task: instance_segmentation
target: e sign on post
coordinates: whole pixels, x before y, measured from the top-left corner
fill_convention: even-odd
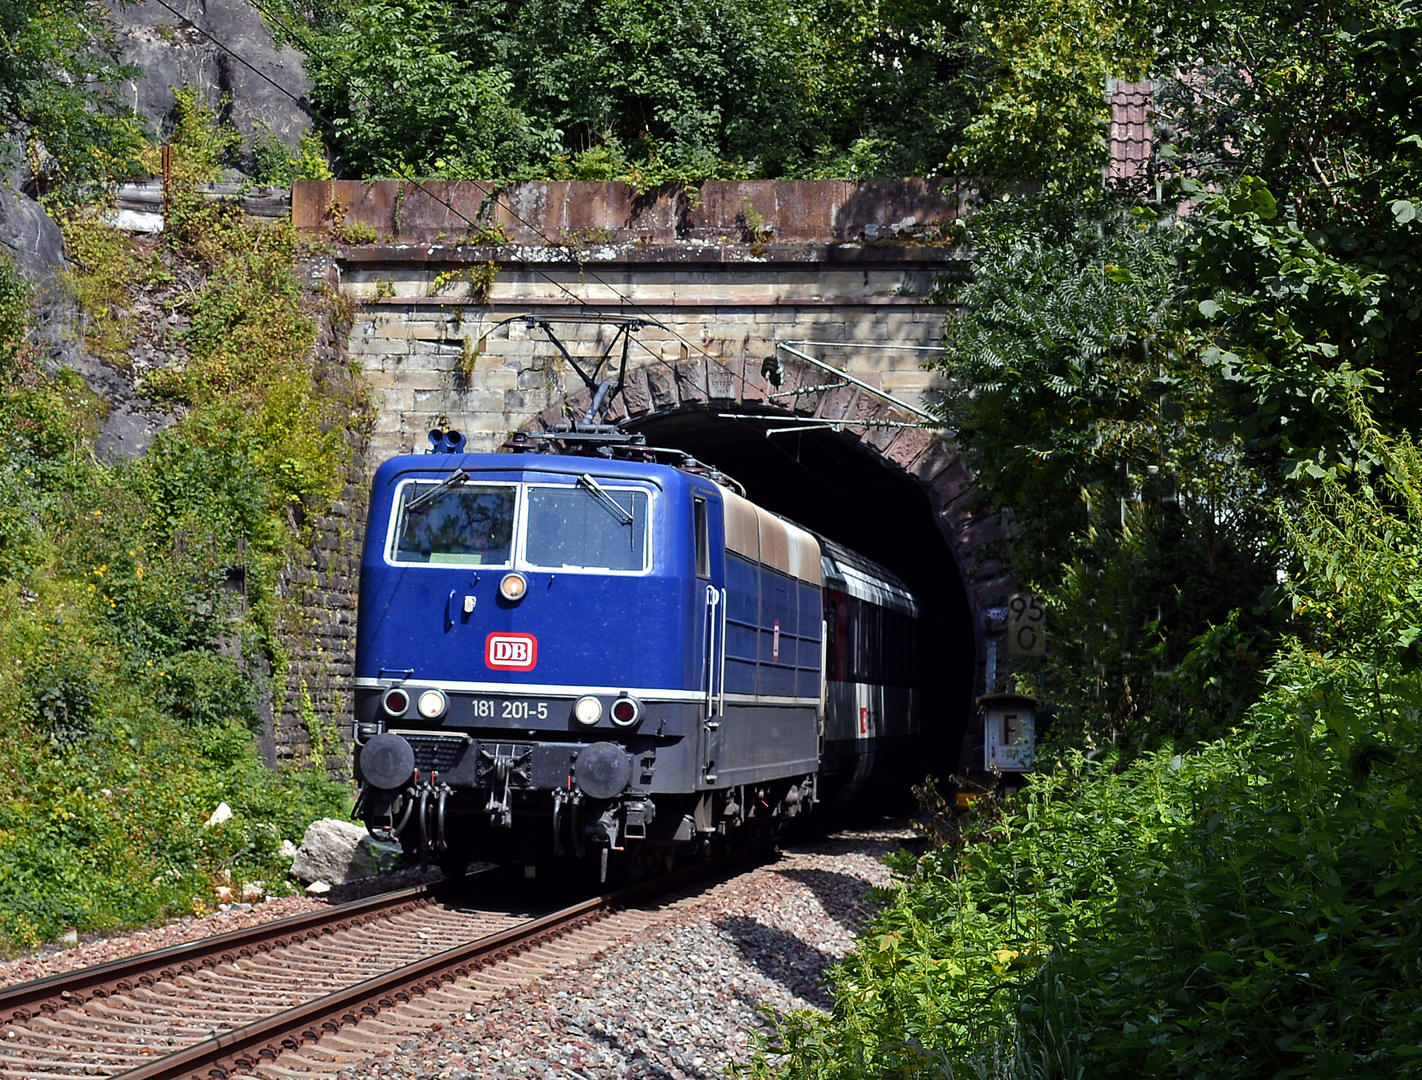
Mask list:
[[[1021,594],[1011,597],[1008,607],[1008,656],[1045,656],[1045,613],[1038,596],[1034,594]]]

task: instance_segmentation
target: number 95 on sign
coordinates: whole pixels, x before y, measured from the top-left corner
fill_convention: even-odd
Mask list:
[[[1010,656],[1045,656],[1046,637],[1045,632],[1045,613],[1039,597],[1034,594],[1019,594],[1011,597],[1008,607],[1008,652]]]

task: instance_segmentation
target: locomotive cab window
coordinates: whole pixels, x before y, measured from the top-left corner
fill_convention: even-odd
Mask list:
[[[696,570],[696,577],[708,581],[711,575],[709,534],[707,500],[700,497],[693,497]]]
[[[527,490],[526,536],[524,558],[529,566],[546,569],[583,569],[640,573],[648,568],[648,492],[637,489],[606,487],[586,474],[576,485],[530,485]]]
[[[499,566],[510,565],[517,489],[512,485],[491,485],[462,482],[458,473],[442,482],[420,480],[402,484],[396,497],[397,505],[390,554],[391,562],[414,563]]]

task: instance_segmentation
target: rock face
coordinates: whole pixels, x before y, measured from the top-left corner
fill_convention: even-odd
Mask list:
[[[305,102],[311,86],[304,73],[301,54],[288,47],[278,48],[257,10],[246,0],[166,0],[168,8],[149,0],[127,6],[115,6],[113,12],[122,59],[137,66],[143,74],[125,86],[128,103],[150,120],[151,134],[160,135],[175,106],[174,87],[191,86],[199,89],[210,106],[219,107],[224,94],[230,97],[229,116],[237,131],[247,140],[269,130],[289,146],[294,146],[305,128],[313,127]]]
[[[33,290],[39,343],[51,361],[78,368],[84,359],[79,329],[79,313],[72,293],[62,276],[66,266],[62,234],[58,225],[35,200],[8,184],[0,185],[0,244]]]
[[[37,289],[50,289],[59,284],[58,276],[65,266],[63,240],[59,227],[35,200],[8,185],[0,186],[0,242],[24,275]]]
[[[393,869],[400,856],[399,846],[374,841],[362,826],[330,818],[315,821],[307,828],[292,867],[292,874],[303,882],[323,881],[338,884],[372,876]]]
[[[35,307],[35,340],[51,365],[65,366],[78,371],[91,388],[103,396],[109,406],[98,440],[98,450],[107,457],[132,457],[146,450],[155,432],[173,421],[165,414],[150,415],[135,398],[131,379],[87,355],[82,347],[82,318],[64,274],[67,267],[60,228],[36,201],[9,184],[0,184],[0,249],[13,260],[32,289]]]

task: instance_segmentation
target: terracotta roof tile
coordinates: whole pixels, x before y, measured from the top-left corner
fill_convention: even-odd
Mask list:
[[[1151,100],[1152,84],[1148,81],[1132,83],[1110,78],[1107,88],[1107,99],[1111,113],[1108,136],[1109,161],[1108,176],[1110,180],[1132,180],[1144,175],[1150,160],[1153,137]]]

